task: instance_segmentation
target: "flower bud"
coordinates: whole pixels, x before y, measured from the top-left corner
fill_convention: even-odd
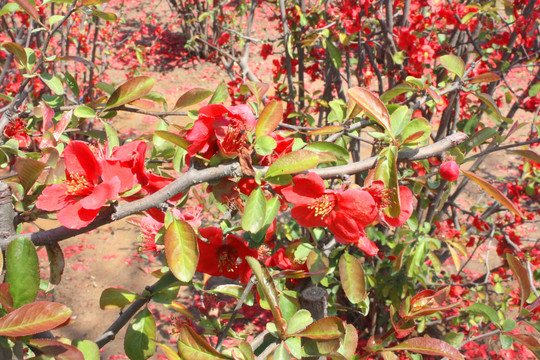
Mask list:
[[[440,174],[443,179],[450,181],[455,181],[458,179],[460,171],[459,170],[459,165],[453,160],[449,161],[447,161],[441,164],[440,169]]]

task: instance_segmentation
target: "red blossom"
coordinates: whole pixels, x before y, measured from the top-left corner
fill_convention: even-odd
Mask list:
[[[450,161],[443,162],[440,167],[440,174],[442,178],[448,181],[455,181],[458,179],[460,171],[459,170],[459,166],[454,160],[450,160]]]
[[[26,122],[22,119],[18,118],[13,121],[9,122],[5,127],[3,133],[5,137],[9,138],[13,138],[19,142],[19,148],[24,148],[31,144],[31,138],[26,132]]]

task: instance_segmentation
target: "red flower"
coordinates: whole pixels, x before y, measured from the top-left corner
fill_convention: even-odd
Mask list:
[[[120,179],[116,176],[106,180],[102,179],[103,173],[101,165],[87,144],[79,141],[71,141],[64,150],[64,157],[66,169],[66,178],[65,182],[46,187],[36,202],[36,207],[46,211],[59,211],[57,218],[63,226],[73,229],[79,229],[91,223],[97,215],[101,207],[105,205],[108,200],[115,200],[118,196],[121,184]]]
[[[192,128],[190,128],[184,138],[191,143],[188,147],[188,153],[190,157],[199,154],[208,159],[220,151],[223,155],[228,156],[236,155],[242,147],[247,147],[247,132],[253,130],[256,124],[256,120],[248,105],[242,105],[227,107],[221,104],[213,104],[202,107],[199,111],[199,115]]]
[[[293,185],[282,189],[282,193],[286,200],[295,205],[291,212],[292,217],[302,226],[309,227],[316,227],[320,226],[327,227],[336,237],[339,242],[356,243],[360,249],[371,255],[376,254],[378,249],[365,235],[364,229],[376,219],[378,212],[377,204],[371,195],[366,191],[359,189],[349,189],[345,191],[339,191],[327,190],[321,177],[313,173],[305,175],[298,175],[293,178]]]
[[[413,200],[414,196],[410,189],[404,186],[400,186],[399,189],[400,204],[401,208],[399,216],[394,218],[387,215],[382,211],[388,204],[388,190],[386,190],[383,182],[379,180],[375,181],[369,186],[364,189],[372,195],[379,207],[380,212],[378,220],[389,226],[397,227],[403,225],[409,218],[412,214],[413,210]]]
[[[9,138],[13,138],[19,142],[19,148],[24,148],[31,144],[31,138],[26,132],[26,121],[19,118],[8,123],[5,127],[3,133],[5,137]]]
[[[459,170],[459,165],[453,160],[449,161],[447,161],[442,163],[440,167],[440,174],[442,178],[448,181],[455,181],[458,179],[460,171]]]
[[[251,249],[242,238],[232,234],[228,234],[223,240],[223,231],[218,226],[199,229],[201,236],[207,239],[209,243],[203,241],[198,239],[199,253],[200,253],[197,271],[214,276],[223,276],[235,280],[240,277],[242,283],[248,283],[251,272],[249,265],[245,260],[248,255],[257,259],[258,255],[257,249]]]

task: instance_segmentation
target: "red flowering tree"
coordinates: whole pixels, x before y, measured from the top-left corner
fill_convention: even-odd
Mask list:
[[[540,10],[534,0],[500,4],[480,4],[457,1],[299,1],[213,3],[194,1],[170,1],[170,24],[161,28],[155,14],[144,13],[140,31],[129,36],[120,31],[115,13],[122,4],[114,1],[90,0],[67,2],[18,0],[2,4],[0,162],[2,181],[0,185],[0,337],[0,358],[98,359],[101,349],[127,324],[123,347],[129,359],[151,359],[158,347],[167,359],[298,359],[320,357],[343,359],[445,357],[451,359],[539,356],[539,242],[529,238],[538,214],[540,158],[537,152],[540,78],[538,28]],[[68,306],[39,299],[40,277],[36,246],[46,246],[51,268],[48,290],[60,282],[64,262],[61,241],[133,215],[142,233],[139,252],[160,256],[156,282],[139,293],[117,287],[104,290],[99,303],[103,309],[124,308],[116,321],[96,340],[74,341],[54,338],[54,329],[69,325],[72,313]],[[191,53],[222,65],[232,81],[212,89],[194,87],[180,95],[171,110],[164,95],[154,91],[155,79],[142,74],[150,67],[182,65]],[[478,171],[488,154],[510,154],[519,158],[519,175],[499,184],[490,182]],[[114,122],[120,112],[141,113],[161,120],[155,130],[143,136],[118,136]],[[159,338],[149,302],[165,303],[182,314],[170,339]],[[251,304],[252,323],[268,319],[254,339],[233,330],[244,304]],[[188,287],[203,302],[193,315],[175,301],[180,286]],[[470,207],[461,201],[471,180],[491,197]],[[22,235],[23,225],[40,218],[58,219],[59,227]],[[114,87],[101,70],[109,65],[127,70],[128,80]],[[207,279],[221,276],[234,283],[211,289]],[[485,263],[485,273],[473,274],[466,265],[473,260]],[[108,65],[103,47],[122,45]],[[215,299],[213,294],[230,296],[234,309]],[[265,62],[250,61],[255,47]],[[190,119],[181,125],[173,121],[173,115]],[[501,262],[496,268],[489,262],[495,255]],[[148,103],[163,107],[162,111],[149,110]],[[263,24],[265,38],[254,37]],[[488,349],[487,338],[498,341]],[[172,30],[183,29],[182,37]]]

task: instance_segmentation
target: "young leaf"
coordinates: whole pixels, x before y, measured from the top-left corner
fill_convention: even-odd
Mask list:
[[[279,345],[278,345],[273,354],[273,359],[276,360],[289,360],[291,359],[290,355],[283,342]]]
[[[83,105],[76,107],[73,113],[76,117],[83,118],[95,118],[96,115],[94,110],[91,108],[87,106]]]
[[[341,257],[339,261],[339,273],[343,289],[347,297],[352,304],[357,304],[366,297],[365,282],[365,275],[360,262],[346,251]]]
[[[0,305],[1,305],[9,311],[13,310],[13,299],[9,291],[9,284],[5,283],[1,283],[0,286]],[[2,254],[1,250],[0,254]]]
[[[481,303],[477,303],[470,305],[467,309],[468,312],[475,315],[481,315],[487,320],[494,324],[498,324],[499,322],[499,318],[496,311],[494,309],[487,305]]]
[[[427,355],[439,356],[446,357],[452,360],[464,360],[463,355],[456,349],[444,341],[438,339],[423,337],[418,337],[406,340],[396,346],[390,348],[386,348],[385,350],[392,351],[399,351],[397,350],[409,351]]]
[[[148,308],[145,308],[136,315],[127,329],[124,340],[124,350],[129,359],[134,360],[145,360],[154,355],[156,343],[156,326],[154,318]]]
[[[294,151],[286,154],[277,159],[269,168],[265,176],[265,178],[289,174],[293,174],[314,168],[319,163],[319,158],[317,154],[308,150],[301,149],[301,150]]]
[[[31,241],[25,237],[18,237],[9,244],[6,254],[6,275],[5,282],[10,285],[10,292],[13,298],[15,308],[33,302],[38,292],[40,280],[39,277],[39,262],[35,248]]]
[[[35,338],[29,340],[29,345],[37,348],[46,354],[52,356],[57,360],[89,360],[91,359],[86,359],[82,352],[79,349],[72,345],[66,344],[57,340],[51,339],[47,339]]]
[[[337,317],[326,317],[310,325],[304,330],[294,335],[297,336],[313,339],[322,340],[326,340],[335,339],[341,337],[345,333],[345,329],[343,323],[341,319]]]
[[[517,279],[519,283],[521,291],[521,296],[520,309],[522,309],[531,292],[531,285],[527,271],[518,258],[511,254],[506,254],[506,259],[514,275]]]
[[[101,309],[105,310],[110,309],[122,308],[130,304],[134,301],[139,297],[137,294],[127,290],[119,288],[106,288],[102,293],[100,297],[99,303]]]
[[[461,58],[451,54],[447,55],[444,55],[439,58],[441,65],[449,71],[457,75],[458,77],[463,78],[463,77],[465,70],[465,64]]]
[[[16,43],[11,42],[7,42],[7,43],[2,44],[2,47],[6,49],[6,50],[14,55],[17,62],[21,66],[25,68],[28,68],[28,61],[26,52],[22,46]]]
[[[190,225],[186,222],[182,220],[174,219],[172,223],[167,227],[165,234],[165,252],[168,265],[175,277],[184,282],[189,282],[193,277],[195,273],[199,257],[199,253],[196,234]]]
[[[397,148],[393,145],[388,147],[386,151],[380,153],[375,169],[375,173],[374,178],[377,180],[382,180],[387,188],[390,190],[389,201],[389,206],[385,210],[389,216],[395,218],[399,216],[401,210],[399,194],[399,189],[397,175]]]
[[[41,80],[57,95],[64,95],[64,90],[63,85],[59,78],[54,75],[45,73],[42,73],[38,75]]]
[[[62,249],[56,242],[51,245],[47,245],[46,248],[49,263],[50,271],[48,291],[52,290],[54,286],[59,284],[64,270],[65,265],[64,256]]]
[[[256,259],[248,256],[246,260],[252,269],[255,276],[258,282],[257,285],[257,290],[267,301],[270,307],[278,333],[282,337],[286,332],[286,324],[279,306],[279,302],[276,288],[273,280],[267,269]]]
[[[84,356],[84,360],[99,360],[100,358],[99,348],[97,344],[95,342],[88,340],[73,340],[72,345],[79,349]]]
[[[513,202],[509,199],[495,187],[474,173],[461,169],[460,170],[462,173],[475,182],[487,192],[514,214],[523,218],[525,218],[519,209],[515,206]]]
[[[257,122],[255,133],[257,138],[267,135],[274,130],[283,119],[283,109],[282,104],[280,100],[273,100],[268,103],[264,108],[261,113]]]
[[[265,93],[269,90],[270,86],[268,84],[249,81],[245,83],[245,84],[256,98],[257,102],[257,104],[260,104]]]
[[[30,190],[40,175],[47,164],[37,160],[29,158],[17,158],[15,165],[15,169],[17,172],[17,176],[23,188],[25,195]]]
[[[247,200],[244,213],[242,217],[242,229],[249,232],[254,233],[258,232],[262,227],[264,223],[266,212],[266,199],[263,190],[259,187],[252,191],[252,192]]]
[[[156,343],[159,348],[160,348],[167,358],[169,360],[181,360],[180,356],[173,350],[168,346],[164,344],[158,343]]]
[[[180,147],[185,150],[187,150],[187,149],[190,144],[189,142],[179,135],[168,131],[160,130],[156,130],[153,134],[176,145]]]
[[[173,110],[177,110],[186,107],[197,104],[207,98],[214,93],[212,91],[207,89],[201,88],[194,88],[189,90],[178,98],[175,105]]]
[[[219,84],[209,102],[209,104],[216,104],[223,103],[227,100],[229,95],[228,90],[226,85],[223,82]]]
[[[308,326],[313,323],[313,319],[309,311],[304,309],[301,309],[295,313],[289,320],[287,324],[287,335],[291,335],[304,330]]]
[[[180,327],[178,343],[178,347],[179,353],[182,359],[205,360],[210,360],[229,359],[229,358],[219,353],[190,327],[185,324]]]
[[[58,303],[48,302],[34,302],[22,306],[15,310],[0,318],[0,336],[18,337],[31,335],[50,330],[55,328],[61,325],[68,320],[71,314],[71,310],[64,305]]]
[[[14,0],[24,11],[40,24],[45,27],[47,27],[40,21],[39,17],[39,14],[35,7],[27,1],[25,0]]]
[[[140,77],[135,77],[127,81],[116,89],[111,95],[106,104],[103,110],[108,110],[112,108],[120,106],[143,97],[149,93],[152,88],[154,84],[154,79],[146,76],[138,76]]]
[[[358,87],[353,87],[348,90],[348,94],[354,102],[355,102],[364,110],[369,114],[381,125],[387,130],[389,134],[392,134],[391,127],[390,116],[387,109],[381,100],[375,94],[368,90],[364,88]]]
[[[407,106],[399,106],[390,116],[392,130],[394,137],[396,137],[401,134],[401,133],[410,120],[412,115],[412,113]]]

